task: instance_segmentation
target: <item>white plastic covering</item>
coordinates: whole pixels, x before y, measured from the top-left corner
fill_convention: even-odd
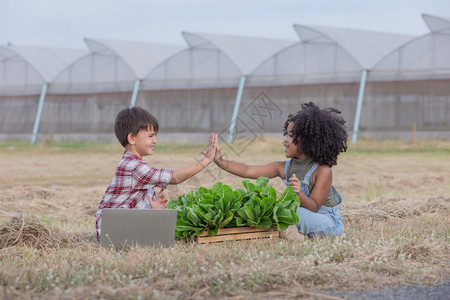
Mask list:
[[[88,51],[71,49],[48,48],[29,46],[8,46],[6,47],[0,47],[0,95],[4,97],[0,97],[0,133],[4,132],[8,133],[25,132],[31,134],[33,126],[37,117],[38,103],[44,103],[40,99],[44,99],[46,89],[48,84],[53,81],[54,77],[62,70],[79,57],[83,56]]]
[[[413,80],[439,79],[450,78],[450,20],[438,17],[434,17],[429,15],[423,15],[424,20],[430,28],[431,32],[402,45],[386,56],[377,64],[374,67],[370,74],[370,79],[377,81],[404,80]]]
[[[181,51],[186,46],[176,45],[172,45],[144,42],[135,42],[114,40],[96,39],[85,39],[85,41],[92,53],[98,52],[108,48],[124,60],[135,73],[135,78],[142,79],[156,66],[169,57],[177,52]]]
[[[294,44],[295,41],[238,36],[203,33],[184,32],[183,36],[190,47],[170,58],[153,70],[143,82],[143,85],[151,86],[153,88],[163,88],[167,89],[186,88],[223,87],[237,87],[240,77],[250,74],[256,67],[269,57],[290,45]]]
[[[301,41],[279,52],[258,67],[252,75],[253,82],[271,82],[279,84],[291,84],[329,82],[358,81],[360,80],[362,70],[370,70],[376,62],[393,50],[413,38],[412,36],[361,30],[299,25],[293,25]]]
[[[335,28],[329,27],[309,26],[293,25],[303,42],[312,42],[335,43],[342,48],[360,65],[362,69],[370,70],[376,62],[397,47],[412,39],[414,36],[364,30]],[[316,35],[311,36],[311,32],[316,32]]]
[[[90,52],[83,57],[66,68],[53,82],[51,87],[51,91],[57,93],[81,93],[104,92],[129,91],[133,90],[135,80],[144,78],[151,70],[163,60],[184,48],[183,46],[129,41],[124,41],[86,38],[85,40]]]
[[[430,29],[431,33],[432,32],[450,33],[450,18],[446,18],[428,15],[427,14],[423,14],[422,16],[424,20]]]
[[[71,63],[88,52],[87,51],[74,49],[48,48],[31,46],[2,46],[0,49],[0,90],[2,95],[16,95],[39,94],[43,84],[52,82],[55,76],[64,69]]]
[[[424,20],[427,24],[431,32],[416,38],[400,46],[380,60],[370,71],[368,77],[368,90],[361,118],[361,127],[372,130],[386,131],[394,129],[407,131],[414,127],[435,134],[437,139],[444,138],[450,131],[450,20],[428,15],[423,15]]]

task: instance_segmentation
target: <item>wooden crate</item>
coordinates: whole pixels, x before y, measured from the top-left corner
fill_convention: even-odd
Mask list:
[[[266,239],[279,240],[279,232],[277,227],[272,227],[267,229],[260,227],[256,228],[250,227],[237,227],[235,228],[229,228],[219,229],[217,235],[213,236],[212,237],[208,236],[208,231],[204,231],[201,235],[196,238],[198,244],[202,245],[210,243],[221,243],[229,241],[253,241],[257,240]]]

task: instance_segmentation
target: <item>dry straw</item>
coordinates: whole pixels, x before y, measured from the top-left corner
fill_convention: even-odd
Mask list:
[[[421,215],[425,213],[433,213],[442,212],[450,210],[450,197],[440,195],[438,196],[430,196],[425,198],[415,199],[412,197],[398,197],[381,199],[377,199],[368,203],[360,204],[350,204],[346,206],[342,213],[344,220],[349,221],[358,221],[365,220],[369,218],[373,220],[383,221],[395,218],[408,218]]]
[[[38,249],[45,249],[65,247],[81,241],[80,237],[76,235],[67,233],[55,228],[51,228],[45,225],[40,221],[36,219],[23,217],[22,215],[13,217],[9,222],[0,225],[0,249],[18,246],[26,246]]]

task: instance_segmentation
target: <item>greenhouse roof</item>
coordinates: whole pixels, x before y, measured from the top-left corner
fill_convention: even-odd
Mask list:
[[[141,89],[169,89],[217,87],[236,87],[242,75],[248,76],[246,85],[314,83],[319,82],[353,82],[360,79],[362,69],[384,76],[382,80],[390,80],[413,74],[426,78],[430,76],[448,76],[450,67],[449,49],[450,43],[450,19],[423,14],[423,18],[431,32],[419,37],[382,32],[295,24],[294,29],[301,40],[285,40],[209,33],[189,32],[182,33],[187,45],[170,45],[146,42],[85,38],[85,42],[89,50],[51,48],[27,46],[0,46],[0,84],[3,94],[34,93],[45,83],[50,83],[49,93],[78,93],[128,91],[142,83]]]
[[[241,71],[242,75],[248,75],[259,65],[268,58],[283,49],[291,45],[296,43],[296,41],[262,38],[257,37],[239,36],[205,33],[183,32],[183,36],[191,48],[201,47],[202,48],[215,48],[223,52],[237,67]]]
[[[7,56],[2,55],[1,63],[6,62],[5,58],[9,60],[15,55],[15,59],[22,60],[30,65],[40,76],[43,82],[48,83],[52,81],[57,74],[71,63],[86,54],[87,50],[54,48],[48,48],[32,46],[9,46],[0,48],[5,51],[11,53]]]
[[[333,27],[311,26],[301,25],[295,24],[294,28],[301,39],[304,43],[312,42],[335,43],[345,49],[360,65],[364,69],[370,70],[376,63],[386,55],[401,45],[414,38],[414,36],[362,30],[337,28]]]
[[[446,18],[428,15],[427,14],[423,14],[422,16],[427,25],[433,33],[434,32],[438,32],[450,34],[450,18]]]
[[[134,83],[137,79],[141,80],[163,61],[172,55],[182,50],[187,46],[170,45],[154,43],[129,41],[86,38],[84,40],[90,52],[68,66],[58,74],[50,88],[52,92],[65,93],[84,93],[97,92],[128,91],[133,88]]]
[[[137,78],[141,79],[151,72],[153,68],[166,59],[186,47],[178,45],[171,45],[154,43],[129,41],[113,40],[99,39],[85,38],[86,43],[92,53],[101,52],[108,49],[123,59],[135,73]]]
[[[424,20],[430,28],[431,32],[416,38],[402,45],[384,57],[373,69],[370,75],[372,79],[379,80],[408,79],[450,78],[450,20],[438,17],[427,15],[423,15]]]

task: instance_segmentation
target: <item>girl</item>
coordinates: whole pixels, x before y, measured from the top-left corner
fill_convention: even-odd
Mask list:
[[[284,138],[285,156],[290,160],[284,161],[276,161],[263,165],[250,165],[226,160],[222,158],[219,147],[216,143],[215,163],[223,170],[242,177],[255,179],[261,176],[272,178],[279,176],[286,184],[293,187],[300,200],[300,205],[298,212],[300,220],[297,227],[300,232],[310,237],[318,235],[338,236],[343,234],[344,227],[340,212],[340,208],[343,199],[339,193],[332,184],[332,166],[337,164],[337,158],[339,154],[347,150],[347,132],[344,119],[340,115],[340,111],[333,108],[321,109],[313,103],[302,104],[302,110],[293,115],[289,115],[284,125]]]

